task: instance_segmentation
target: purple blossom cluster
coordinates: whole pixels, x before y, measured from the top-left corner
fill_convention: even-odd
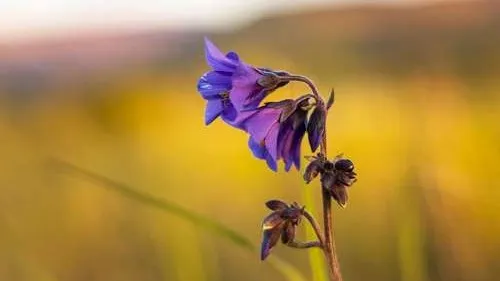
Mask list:
[[[300,170],[300,150],[302,140],[307,130],[312,150],[316,150],[319,145],[323,132],[323,126],[317,124],[324,123],[325,114],[318,114],[319,110],[315,110],[309,119],[308,112],[315,107],[317,100],[312,94],[304,95],[296,99],[287,99],[275,102],[262,103],[266,97],[275,90],[288,84],[294,77],[287,72],[271,70],[267,68],[255,67],[245,63],[235,52],[222,53],[211,41],[205,38],[205,46],[206,60],[211,69],[198,80],[198,90],[207,103],[205,113],[205,124],[209,125],[219,117],[229,125],[242,130],[249,134],[248,145],[255,157],[265,160],[270,169],[277,171],[277,161],[283,160],[286,172],[293,166]]]

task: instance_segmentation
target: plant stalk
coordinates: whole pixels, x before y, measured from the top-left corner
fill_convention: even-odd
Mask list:
[[[343,281],[340,269],[340,265],[337,257],[333,232],[333,223],[331,197],[329,191],[322,188],[323,213],[324,225],[324,231],[323,235],[317,233],[318,238],[321,242],[322,246],[329,269],[329,276],[331,281]],[[308,77],[297,75],[289,75],[284,78],[290,81],[299,81],[307,84],[316,98],[317,104],[316,106],[322,107],[326,112],[328,109],[316,86]],[[320,145],[320,153],[327,159],[326,123],[326,119],[325,122],[325,127]],[[320,236],[325,239],[322,242]]]
[[[318,247],[318,248],[322,248],[321,242],[317,241],[302,242],[298,241],[291,241],[285,245],[294,248],[302,249]]]
[[[317,238],[321,245],[321,247],[324,247],[325,241],[324,235],[322,233],[320,225],[319,225],[311,214],[306,210],[304,210],[304,217],[308,220],[312,227],[315,233]]]
[[[323,249],[328,264],[330,280],[333,281],[343,281],[341,274],[340,267],[335,248],[335,242],[333,232],[333,226],[331,202],[330,194],[327,190],[323,190],[322,194],[323,206],[324,228],[325,241]]]

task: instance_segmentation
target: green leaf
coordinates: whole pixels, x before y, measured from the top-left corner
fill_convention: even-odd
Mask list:
[[[248,238],[219,222],[207,217],[184,208],[179,205],[140,191],[131,187],[126,184],[115,181],[104,176],[82,168],[70,163],[56,159],[51,159],[50,163],[52,167],[57,167],[60,171],[81,176],[88,180],[93,181],[128,198],[149,206],[177,216],[193,223],[198,227],[202,227],[215,233],[252,253],[257,258],[256,248]],[[270,265],[272,266],[290,281],[305,281],[305,279],[297,269],[285,261],[275,256],[270,260]]]

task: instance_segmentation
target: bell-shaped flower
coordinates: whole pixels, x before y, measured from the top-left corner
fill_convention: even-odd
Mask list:
[[[249,146],[255,157],[266,160],[268,167],[275,171],[277,170],[277,161],[283,159],[285,166],[285,170],[289,171],[292,165],[295,165],[297,169],[300,169],[300,149],[302,140],[306,131],[307,113],[311,106],[308,94],[295,100],[288,99],[277,102],[270,102],[254,110],[243,112],[246,116],[238,121],[236,125],[246,131],[250,134]]]
[[[277,88],[289,83],[279,78],[287,75],[287,73],[263,68],[257,68],[244,63],[235,52],[231,52],[224,54],[209,40],[205,37],[205,50],[207,63],[213,69],[207,72],[199,79],[197,88],[207,103],[205,114],[205,122],[207,125],[214,121],[219,116],[228,123],[234,121],[241,110],[256,108],[266,96]]]

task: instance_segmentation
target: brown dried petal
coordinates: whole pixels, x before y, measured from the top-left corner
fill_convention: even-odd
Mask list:
[[[334,172],[323,172],[321,176],[321,180],[322,188],[327,190],[331,190],[333,187],[335,183],[336,179],[334,174],[332,173]]]
[[[287,103],[286,107],[283,107],[283,111],[280,117],[280,122],[282,123],[290,117],[296,113],[301,112],[305,113],[299,119],[305,120],[306,116],[306,111],[302,110],[297,107],[299,107],[304,103],[308,103],[308,101],[310,97],[310,95],[303,95],[296,99],[291,103]],[[296,123],[298,122],[293,122]],[[295,125],[294,128],[296,127]]]
[[[274,212],[273,212],[263,219],[262,228],[264,230],[274,229],[280,226],[285,221],[283,217],[282,219],[282,211],[276,211]]]
[[[282,210],[281,216],[283,219],[293,221],[297,223],[300,219],[304,212],[302,208],[292,207],[293,208],[288,208],[283,211]]]
[[[320,172],[322,168],[322,161],[319,159],[315,159],[317,160],[313,160],[310,164],[309,162],[308,166],[307,166],[304,174],[303,177],[306,183],[310,183]]]
[[[281,233],[281,228],[275,228],[277,229],[273,229],[265,230],[263,233],[263,237],[261,247],[261,260],[263,260],[269,255],[271,250],[277,243],[280,237]]]
[[[289,222],[285,224],[286,225],[282,228],[281,239],[281,240],[283,244],[287,244],[292,241],[294,240],[296,231],[296,226],[293,224]]]
[[[280,200],[270,200],[265,203],[268,208],[274,211],[283,210],[287,208],[288,207],[287,203],[284,202]]]
[[[345,208],[347,204],[348,199],[348,195],[346,187],[342,186],[338,187],[335,187],[330,190],[330,192],[334,200],[343,208]]]

